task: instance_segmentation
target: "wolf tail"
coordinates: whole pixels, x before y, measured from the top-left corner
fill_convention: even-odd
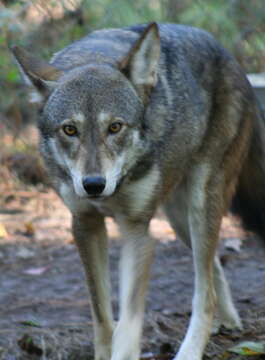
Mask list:
[[[239,180],[236,192],[232,201],[232,206],[231,211],[240,216],[243,222],[243,225],[247,230],[252,231],[265,241],[265,117],[261,110],[258,110],[258,115],[255,121],[256,121],[248,155],[242,169]]]

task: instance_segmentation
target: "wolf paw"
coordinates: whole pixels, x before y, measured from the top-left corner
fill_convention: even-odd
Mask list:
[[[228,330],[243,330],[243,327],[242,322],[239,316],[237,316],[232,318],[226,319],[225,318],[219,319],[220,318],[214,319],[211,333],[214,335],[215,335],[221,332],[222,327],[223,327]]]

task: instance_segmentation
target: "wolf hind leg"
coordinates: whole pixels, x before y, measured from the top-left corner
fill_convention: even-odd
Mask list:
[[[218,256],[215,256],[214,263],[214,284],[217,297],[217,315],[214,320],[214,324],[212,329],[212,333],[218,333],[219,329],[222,325],[229,329],[242,329],[242,325],[240,317],[233,302],[231,292]],[[191,242],[188,224],[188,216],[187,199],[185,186],[183,186],[172,196],[171,196],[169,201],[165,204],[164,209],[171,226],[175,232],[187,246],[191,248]]]
[[[230,290],[229,285],[226,279],[220,260],[217,255],[214,260],[214,280],[215,288],[217,295],[217,308],[218,314],[211,333],[218,333],[219,329],[222,325],[229,329],[237,329],[242,330],[242,322],[233,301]]]

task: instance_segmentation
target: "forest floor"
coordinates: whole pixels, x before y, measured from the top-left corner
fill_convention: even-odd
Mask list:
[[[82,267],[70,230],[70,214],[52,190],[46,189],[39,191],[32,186],[26,190],[14,189],[2,185],[0,203],[0,360],[32,359],[73,360],[91,359],[93,355],[92,334],[92,325],[89,307],[89,300]],[[190,315],[193,284],[193,272],[191,252],[178,240],[161,213],[151,222],[151,233],[157,242],[155,260],[153,266],[147,302],[144,329],[142,339],[142,359],[171,359],[179,347],[185,333]],[[224,329],[217,335],[212,336],[205,353],[205,359],[240,359],[239,355],[228,352],[229,348],[245,340],[259,342],[265,341],[265,251],[253,235],[243,232],[236,218],[226,217],[223,222],[221,233],[220,252],[221,259],[231,286],[236,305],[243,320],[244,330],[232,332]],[[116,224],[108,217],[106,221],[110,239],[110,257],[113,291],[112,297],[115,316],[117,318],[118,277],[117,266],[121,241]],[[257,359],[251,355],[248,359]],[[264,358],[261,354],[258,359]]]

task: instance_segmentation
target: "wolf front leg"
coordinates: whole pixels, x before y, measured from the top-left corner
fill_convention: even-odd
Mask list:
[[[149,278],[150,266],[153,258],[154,240],[149,237],[147,233],[148,229],[148,224],[135,223],[131,223],[125,220],[120,223],[122,233],[125,239],[121,254],[120,267],[120,319],[114,332],[112,351],[112,360],[138,360],[140,352],[140,337],[141,339],[145,295]]]
[[[85,270],[89,288],[92,308],[92,313],[94,324],[94,332],[95,360],[109,360],[111,355],[111,342],[113,330],[113,320],[110,296],[110,289],[108,261],[107,236],[103,217],[94,210],[93,214],[80,214],[73,217],[73,232]]]
[[[203,164],[194,168],[190,178],[188,189],[188,217],[189,229],[192,246],[195,275],[195,287],[193,300],[192,315],[187,333],[178,353],[175,360],[202,360],[203,352],[209,338],[212,326],[212,322],[216,303],[216,296],[214,282],[214,258],[217,245],[220,226],[224,209],[223,190],[223,183],[222,174],[212,174],[212,170],[210,164]]]

